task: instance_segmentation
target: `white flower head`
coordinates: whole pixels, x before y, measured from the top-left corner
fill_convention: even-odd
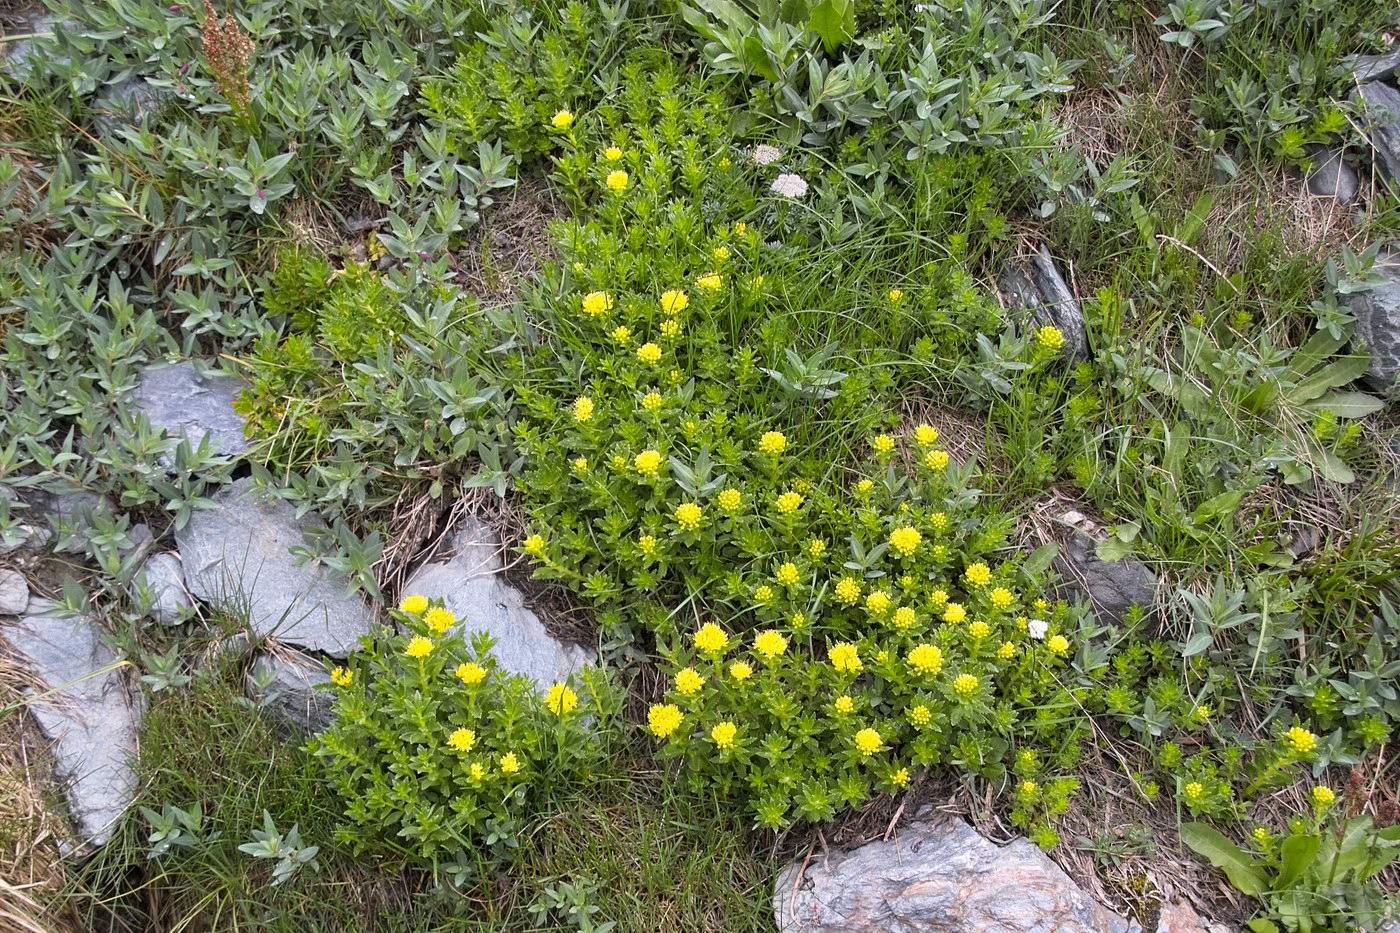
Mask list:
[[[797,174],[785,173],[779,175],[771,184],[771,190],[775,193],[788,198],[797,199],[804,197],[808,190],[808,183]]]
[[[1044,638],[1048,629],[1048,624],[1045,620],[1039,619],[1032,619],[1028,621],[1027,630],[1028,634],[1033,638],[1039,640]]]
[[[761,166],[766,166],[775,163],[781,158],[782,154],[781,150],[774,146],[767,144],[759,144],[753,149],[752,158],[755,163]]]

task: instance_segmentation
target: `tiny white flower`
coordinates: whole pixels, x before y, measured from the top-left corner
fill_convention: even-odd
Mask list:
[[[780,149],[774,146],[766,144],[760,144],[755,147],[752,153],[752,158],[755,163],[761,166],[767,166],[779,160],[782,154]]]
[[[1033,638],[1038,640],[1043,639],[1047,632],[1048,628],[1048,624],[1045,620],[1039,619],[1031,619],[1028,623],[1027,630],[1028,634]]]
[[[770,186],[773,192],[782,196],[794,199],[798,199],[804,197],[808,190],[808,183],[797,174],[785,173],[779,175]]]

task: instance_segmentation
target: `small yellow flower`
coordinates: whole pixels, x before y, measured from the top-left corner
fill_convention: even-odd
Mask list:
[[[961,605],[957,603],[948,603],[944,610],[942,618],[946,622],[957,624],[962,622],[966,619],[967,615],[965,608]]]
[[[755,588],[754,593],[754,597],[757,602],[761,604],[765,604],[772,600],[774,596],[774,592],[771,586],[764,584]]]
[[[1061,330],[1054,326],[1046,325],[1037,329],[1035,336],[1036,342],[1044,348],[1057,351],[1064,346],[1064,336]]]
[[[949,464],[950,460],[949,454],[945,451],[941,450],[929,450],[925,456],[924,461],[924,465],[929,469],[936,472],[945,470]]]
[[[779,584],[790,587],[797,584],[800,577],[800,573],[795,563],[789,561],[782,564],[778,567],[774,576]]]
[[[708,654],[718,654],[724,651],[728,644],[729,639],[727,633],[713,622],[707,622],[699,628],[692,638],[697,649]]]
[[[939,433],[937,429],[925,423],[917,425],[914,431],[914,435],[917,445],[921,447],[929,447],[936,443],[939,437]]]
[[[341,666],[337,666],[332,669],[330,676],[333,683],[338,686],[349,686],[353,680],[353,673],[349,670]]]
[[[582,298],[581,305],[583,312],[592,317],[598,317],[612,310],[614,303],[613,297],[605,291],[595,291],[589,293]]]
[[[1273,838],[1270,832],[1266,827],[1258,826],[1250,833],[1257,846],[1262,849],[1266,849],[1273,843]]]
[[[818,538],[810,538],[807,544],[807,551],[810,557],[817,559],[823,556],[827,548],[827,543],[824,539]]]
[[[740,221],[735,223],[732,228],[733,235],[738,238],[743,238],[748,232],[747,223]]]
[[[952,685],[955,693],[962,698],[968,698],[976,691],[979,685],[979,680],[976,676],[966,673],[957,676],[954,680]]]
[[[1034,798],[1038,793],[1040,788],[1036,781],[1027,779],[1022,782],[1019,788],[1021,795],[1027,798]]]
[[[915,610],[908,606],[900,606],[894,613],[891,622],[896,630],[903,631],[913,628],[917,621],[917,616]]]
[[[573,416],[576,421],[581,422],[586,422],[590,420],[594,413],[594,404],[591,398],[585,396],[576,398],[573,407]]]
[[[873,615],[878,617],[883,615],[890,607],[892,603],[891,599],[885,591],[881,590],[875,590],[870,593],[866,599],[866,607],[868,612]]]
[[[1070,644],[1067,638],[1061,634],[1057,634],[1052,636],[1047,640],[1046,644],[1050,651],[1057,655],[1062,656],[1066,654],[1070,648]]]
[[[937,512],[929,516],[928,522],[931,528],[936,532],[941,532],[947,529],[949,522],[947,514],[943,512]]]
[[[866,757],[870,757],[880,750],[882,743],[882,738],[876,730],[867,727],[857,732],[854,738],[854,743],[857,749]]]
[[[834,594],[837,601],[843,605],[851,606],[859,600],[862,588],[860,582],[851,577],[843,577],[835,584]]]
[[[528,554],[538,557],[543,555],[546,549],[546,541],[540,534],[533,534],[526,538],[522,545],[522,549]]]
[[[696,530],[700,525],[703,519],[703,511],[700,506],[692,502],[685,502],[676,507],[674,514],[675,519],[682,529],[686,531]]]
[[[892,549],[902,557],[908,558],[916,552],[922,540],[922,536],[919,531],[910,526],[903,526],[893,530],[889,536],[889,543]]]
[[[787,443],[785,435],[781,432],[775,431],[768,431],[763,434],[758,445],[760,451],[771,456],[777,456],[784,452]]]
[[[803,504],[803,498],[801,494],[792,491],[788,491],[780,495],[776,501],[776,507],[778,512],[785,515],[795,512]]]
[[[943,661],[942,651],[937,646],[925,643],[916,646],[909,651],[906,659],[910,667],[920,674],[927,675],[935,675],[942,669]]]
[[[731,747],[737,734],[737,726],[731,722],[726,721],[716,724],[711,730],[710,735],[716,746],[722,750]]]
[[[500,769],[503,774],[513,774],[519,772],[521,768],[521,764],[515,753],[507,753],[500,758]]]
[[[443,607],[435,607],[427,611],[424,617],[424,622],[430,630],[438,634],[444,633],[455,624],[456,620],[455,614]]]
[[[770,660],[784,654],[788,646],[788,639],[778,631],[769,629],[759,633],[755,638],[754,645],[755,650],[766,659]]]
[[[856,484],[855,489],[858,495],[863,496],[869,495],[873,489],[874,484],[873,481],[867,478],[863,478]]]
[[[636,352],[637,357],[640,361],[649,365],[653,365],[660,361],[662,354],[661,348],[655,343],[650,342],[640,345]]]
[[[1331,788],[1325,785],[1318,785],[1312,788],[1311,793],[1313,803],[1320,811],[1329,807],[1336,801],[1336,794]]]
[[[989,567],[984,562],[977,562],[968,566],[964,574],[965,580],[972,585],[980,587],[987,585],[991,580],[991,572]]]
[[[989,625],[985,621],[977,620],[968,625],[968,631],[972,638],[976,640],[980,640],[989,636],[991,630]]]
[[[1298,726],[1294,726],[1287,730],[1284,737],[1287,744],[1294,752],[1300,755],[1308,755],[1316,749],[1318,741],[1317,736],[1308,730]]]
[[[631,332],[630,328],[624,325],[620,325],[611,332],[611,336],[616,343],[621,346],[627,346],[630,342],[631,336]]]
[[[903,296],[902,290],[897,288],[889,290],[888,297],[892,304],[897,304],[902,300]]]
[[[1003,610],[1010,608],[1014,601],[1014,595],[1010,590],[1004,587],[997,587],[992,590],[990,594],[990,600],[995,608]]]
[[[628,187],[629,181],[629,177],[627,172],[620,170],[615,170],[606,175],[606,185],[609,190],[616,192],[622,192]]]
[[[654,391],[648,393],[643,397],[642,404],[643,408],[649,412],[655,412],[661,408],[663,404],[663,397],[658,393]]]
[[[482,683],[488,674],[485,668],[473,662],[466,662],[458,665],[455,671],[456,677],[469,687]]]
[[[854,711],[854,700],[848,695],[844,694],[836,698],[833,705],[836,712],[841,715],[848,715]]]
[[[895,770],[890,776],[889,780],[892,786],[899,788],[907,788],[910,782],[910,774],[907,768],[902,767]]]
[[[1002,661],[1007,661],[1011,660],[1015,657],[1016,651],[1015,645],[1011,642],[1007,641],[1002,643],[997,652],[997,658]]]
[[[1043,598],[1037,598],[1034,603],[1034,609],[1039,612],[1045,612],[1049,607],[1048,602]]]
[[[881,457],[885,457],[891,454],[895,448],[895,441],[889,434],[880,434],[873,439],[872,444],[872,448],[877,455]]]
[[[568,109],[559,109],[553,116],[551,120],[551,124],[555,129],[562,130],[568,130],[573,124],[575,119],[573,114]]]
[[[705,679],[692,668],[685,668],[677,672],[675,679],[675,688],[680,694],[688,696],[697,693],[704,685]]]
[[[1214,714],[1214,710],[1210,704],[1202,703],[1192,711],[1192,718],[1198,723],[1204,724],[1209,722],[1212,718]]]
[[[700,288],[707,291],[718,291],[722,286],[723,282],[721,277],[718,273],[710,272],[696,279],[696,285]]]
[[[837,671],[848,673],[859,673],[863,668],[863,664],[859,657],[858,648],[853,644],[846,642],[839,642],[829,647],[828,652],[829,661]]]
[[[571,461],[571,469],[577,475],[582,475],[588,473],[589,463],[587,457],[580,456]]]
[[[935,590],[930,596],[930,600],[934,607],[940,609],[948,605],[949,596],[946,591],[940,588]]]
[[[723,245],[716,247],[713,251],[713,256],[719,261],[723,262],[729,259],[731,254],[729,248]]]
[[[417,659],[424,658],[432,652],[434,646],[431,640],[422,636],[414,636],[408,643],[405,649],[407,656]]]
[[[546,698],[546,706],[553,714],[561,716],[573,711],[577,707],[578,701],[577,694],[564,683],[556,683],[549,688]]]
[[[450,746],[456,750],[463,753],[469,752],[475,744],[476,736],[473,730],[463,728],[457,728],[450,736],[448,741]]]
[[[660,304],[663,311],[668,314],[676,314],[688,307],[689,301],[688,297],[684,291],[676,290],[668,290],[661,295]]]
[[[653,557],[658,546],[658,541],[655,536],[648,534],[643,534],[638,539],[638,547],[645,557]]]
[[[743,661],[734,661],[729,668],[729,675],[736,681],[741,683],[747,680],[752,676],[753,672],[752,666]]]
[[[662,461],[662,457],[660,453],[652,448],[641,452],[634,457],[634,466],[637,472],[645,476],[656,476]]]
[[[731,514],[738,511],[742,507],[743,499],[742,492],[738,489],[728,488],[721,491],[717,497],[717,502],[720,509],[727,514]]]
[[[402,612],[413,615],[418,615],[425,611],[429,605],[429,600],[424,596],[416,594],[404,596],[399,607]]]
[[[1199,782],[1193,781],[1186,784],[1184,788],[1184,794],[1187,800],[1193,804],[1198,803],[1205,797],[1205,787]]]
[[[657,738],[667,738],[680,726],[684,718],[679,708],[672,704],[659,704],[651,706],[648,713],[648,728]]]
[[[486,776],[486,771],[484,766],[479,762],[474,762],[470,765],[469,772],[472,780],[479,782],[483,780]]]
[[[913,707],[908,710],[908,719],[917,727],[923,727],[929,725],[932,719],[932,714],[928,707],[922,703]]]
[[[611,146],[604,150],[603,157],[610,162],[616,162],[622,159],[624,153],[621,149],[615,146]]]
[[[679,336],[681,332],[681,323],[673,318],[662,321],[659,330],[663,339],[673,339]]]

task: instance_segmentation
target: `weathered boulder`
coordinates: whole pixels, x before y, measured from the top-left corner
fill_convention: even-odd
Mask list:
[[[0,569],[0,615],[18,615],[24,613],[30,603],[30,595],[27,583],[23,575],[17,571],[9,569]]]
[[[406,585],[405,592],[440,598],[458,617],[458,629],[466,638],[479,631],[486,631],[495,639],[494,656],[503,669],[529,677],[543,689],[592,662],[592,655],[582,648],[551,637],[534,612],[525,606],[521,593],[506,582],[503,575],[502,546],[499,536],[480,520],[470,516],[453,535],[451,557],[419,568]]]
[[[215,507],[196,511],[186,526],[175,533],[189,592],[220,610],[247,619],[250,628],[258,637],[272,637],[311,650],[343,658],[371,628],[371,613],[365,602],[351,593],[349,578],[318,564],[299,564],[289,551],[303,544],[303,531],[321,523],[312,515],[299,519],[290,504],[258,494],[249,477],[226,486],[212,497]]]
[[[1356,198],[1360,189],[1360,177],[1355,168],[1340,149],[1317,146],[1312,149],[1313,164],[1305,178],[1306,189],[1312,196],[1333,198],[1341,206],[1350,205]]]
[[[1155,933],[1232,933],[1225,925],[1205,920],[1187,903],[1179,901],[1163,904],[1160,909]]]
[[[233,410],[233,403],[246,386],[236,377],[214,372],[201,376],[194,362],[186,361],[174,364],[149,366],[143,369],[130,401],[133,410],[145,416],[153,426],[164,430],[173,438],[185,438],[195,447],[206,437],[213,452],[236,457],[247,452],[248,446],[244,433],[244,419]]]
[[[1076,361],[1089,359],[1087,332],[1081,308],[1059,272],[1046,246],[1042,244],[1032,258],[1029,273],[1015,267],[1008,267],[1001,276],[1000,285],[1003,299],[1008,306],[1019,311],[1037,326],[1056,326],[1064,336],[1066,358]]]
[[[308,734],[323,731],[333,720],[333,694],[322,687],[331,681],[323,665],[303,654],[280,647],[277,651],[262,652],[255,660],[245,676],[245,694],[278,726],[292,734]]]
[[[1371,358],[1364,380],[1372,389],[1385,393],[1392,399],[1400,395],[1397,379],[1400,374],[1400,251],[1393,251],[1379,256],[1375,268],[1385,279],[1378,288],[1352,294],[1347,299],[1349,309],[1356,318],[1354,337],[1356,342]]]
[[[27,707],[53,745],[56,776],[63,781],[79,842],[63,846],[66,854],[82,854],[106,842],[121,816],[135,798],[138,784],[133,765],[137,752],[137,734],[141,707],[140,698],[129,693],[121,676],[119,658],[104,640],[95,622],[87,616],[64,616],[51,601],[31,599],[28,612],[15,623],[0,626],[0,634],[10,643],[19,661],[43,683],[46,689],[30,699]]]
[[[110,135],[125,126],[139,124],[159,112],[161,108],[175,99],[174,93],[168,89],[152,85],[143,77],[132,77],[102,88],[92,103],[95,126],[101,135]]]
[[[1371,128],[1370,136],[1374,151],[1376,163],[1382,174],[1394,181],[1400,181],[1400,91],[1380,81],[1373,81],[1359,85],[1354,95],[1364,112],[1368,124]]]
[[[161,552],[150,556],[132,581],[128,593],[138,606],[149,607],[149,615],[154,621],[167,626],[180,624],[192,614],[194,607],[186,589],[183,566],[178,555],[170,552]]]
[[[1062,545],[1052,565],[1060,575],[1062,588],[1071,596],[1085,598],[1100,621],[1119,623],[1131,606],[1152,607],[1156,597],[1157,579],[1151,570],[1139,561],[1127,557],[1114,561],[1101,561],[1097,554],[1099,539],[1090,523],[1079,512],[1069,512],[1056,520],[1061,530]]]
[[[1374,55],[1363,55],[1357,57],[1353,70],[1354,77],[1357,84],[1364,84],[1369,82],[1385,80],[1400,71],[1400,47],[1390,52]]]
[[[1138,933],[1140,926],[1102,907],[1082,891],[1037,848],[1023,838],[1001,848],[987,840],[960,819],[925,809],[914,822],[900,828],[889,841],[876,840],[860,847],[813,859],[804,870],[800,861],[788,865],[777,877],[774,895],[776,927],[783,933],[870,933],[890,931],[922,931],[944,933]]]

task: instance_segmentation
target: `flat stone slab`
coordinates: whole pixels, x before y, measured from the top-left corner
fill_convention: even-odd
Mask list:
[[[1368,370],[1363,379],[1367,386],[1393,400],[1400,397],[1400,294],[1400,251],[1382,252],[1373,268],[1385,279],[1377,288],[1352,294],[1346,298],[1349,309],[1356,317],[1354,338],[1369,356]]]
[[[186,589],[182,563],[178,555],[170,552],[159,552],[148,557],[129,587],[129,593],[133,601],[139,605],[149,603],[149,617],[163,625],[171,626],[180,624],[193,614],[194,605]]]
[[[1060,587],[1070,595],[1081,597],[1087,601],[1095,615],[1105,622],[1121,623],[1132,605],[1150,610],[1156,601],[1157,577],[1146,565],[1130,557],[1108,562],[1099,559],[1097,552],[1099,537],[1087,530],[1093,526],[1080,513],[1071,512],[1055,520],[1062,530],[1065,542],[1051,565],[1061,577]]]
[[[899,828],[889,841],[876,840],[860,847],[812,859],[804,869],[800,861],[786,866],[774,884],[775,923],[780,933],[871,933],[891,931],[924,931],[938,933],[1140,933],[1140,925],[1104,908],[1081,890],[1044,853],[1023,838],[1001,848],[987,840],[960,819],[925,809],[914,822]]]
[[[303,735],[322,731],[333,722],[334,695],[322,686],[331,682],[322,664],[300,653],[285,648],[274,652],[263,652],[256,658],[245,676],[245,693],[269,718],[286,732]]]
[[[220,610],[244,619],[258,637],[273,637],[306,649],[342,658],[370,631],[372,619],[368,604],[350,592],[349,578],[319,564],[298,564],[290,549],[304,544],[303,531],[322,523],[312,515],[298,519],[291,504],[257,494],[250,477],[230,484],[211,497],[216,507],[195,511],[187,525],[175,533],[188,591]]]
[[[476,517],[464,520],[453,536],[451,558],[420,567],[407,583],[404,592],[439,598],[458,616],[457,630],[468,640],[474,632],[486,631],[497,641],[492,653],[503,669],[529,677],[541,690],[594,662],[591,652],[551,637],[535,613],[525,606],[522,594],[506,582],[503,575],[502,544],[498,535]]]
[[[1020,312],[1037,326],[1053,325],[1060,330],[1064,338],[1064,354],[1072,361],[1086,360],[1090,356],[1086,327],[1081,308],[1056,266],[1046,246],[1042,244],[1031,260],[1029,274],[1013,266],[1004,270],[999,282],[1003,299],[1009,307]]]
[[[134,770],[141,705],[139,695],[130,695],[116,666],[119,657],[105,641],[95,622],[86,616],[65,617],[51,601],[33,598],[25,615],[15,623],[0,626],[0,634],[11,645],[19,661],[45,684],[44,696],[32,699],[27,706],[45,736],[52,740],[56,775],[63,783],[79,842],[62,846],[66,854],[84,854],[108,841],[121,817],[134,799],[139,785]]]
[[[146,417],[154,427],[162,429],[173,438],[185,438],[195,447],[206,437],[215,453],[238,457],[250,449],[244,435],[244,419],[233,410],[233,402],[246,387],[245,383],[235,377],[217,373],[201,377],[192,361],[172,364],[149,366],[142,370],[138,383],[130,399],[131,408]]]
[[[0,569],[0,615],[18,615],[24,613],[29,606],[30,595],[27,583],[23,575],[17,571],[9,569]]]

